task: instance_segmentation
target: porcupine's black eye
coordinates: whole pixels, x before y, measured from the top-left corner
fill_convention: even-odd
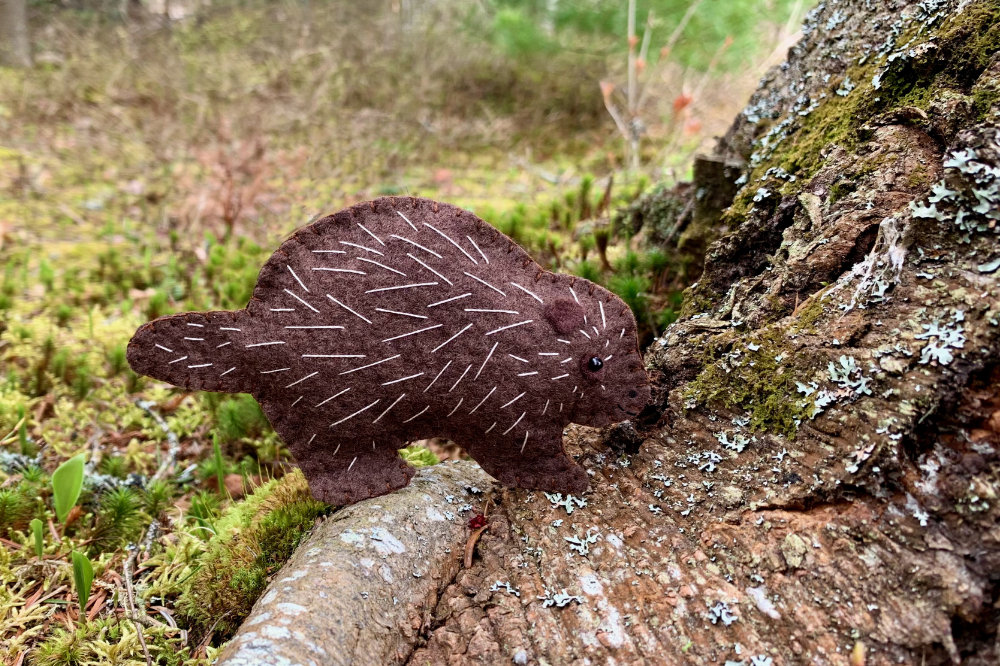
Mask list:
[[[600,370],[603,366],[603,362],[600,358],[595,356],[590,359],[587,364],[587,369],[592,372],[596,372]]]

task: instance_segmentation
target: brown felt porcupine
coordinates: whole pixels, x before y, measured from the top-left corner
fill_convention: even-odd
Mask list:
[[[649,385],[637,347],[635,319],[627,306],[615,295],[588,280],[544,271],[513,241],[467,211],[427,199],[383,198],[353,206],[302,228],[280,246],[261,269],[251,302],[240,311],[192,312],[162,317],[142,326],[129,342],[127,356],[134,371],[189,389],[252,393],[299,463],[316,498],[335,505],[347,504],[405,487],[414,472],[396,452],[410,441],[439,435],[459,443],[489,473],[507,485],[579,494],[589,486],[585,471],[564,453],[561,430],[568,423],[603,425],[635,416],[649,400]]]

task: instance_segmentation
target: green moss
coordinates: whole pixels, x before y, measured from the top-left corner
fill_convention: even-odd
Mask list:
[[[649,301],[647,293],[650,286],[650,280],[645,275],[623,274],[617,274],[610,277],[607,283],[607,287],[624,301],[632,310],[640,325],[647,322],[650,316]]]
[[[141,660],[143,649],[133,623],[119,616],[114,616],[85,623],[71,630],[56,627],[49,637],[30,651],[27,662],[36,666],[89,666],[97,664],[133,664],[146,663]],[[161,666],[192,666],[212,663],[216,652],[215,648],[208,648],[208,659],[198,659],[191,656],[192,646],[182,646],[177,631],[169,628],[147,628],[143,629],[145,645],[155,663]]]
[[[811,177],[825,162],[825,148],[832,144],[842,145],[846,148],[852,148],[856,142],[855,134],[858,110],[862,102],[859,92],[855,91],[847,97],[831,96],[813,112],[800,130],[794,133],[782,143],[769,161],[772,166],[777,166],[784,169],[789,173],[798,175],[800,179]],[[856,76],[871,78],[870,71],[853,72],[852,79]]]
[[[1000,50],[1000,5],[991,1],[981,1],[955,16],[945,27],[941,39],[951,50],[941,51],[950,62],[954,71],[982,72],[989,64],[991,60]]]
[[[1000,79],[991,86],[980,86],[974,89],[972,94],[973,102],[973,111],[977,120],[981,122],[985,120],[994,112],[1000,112]]]
[[[774,329],[748,339],[739,337],[735,332],[728,332],[717,337],[707,352],[709,359],[701,373],[685,390],[685,398],[704,405],[720,404],[727,408],[742,408],[750,412],[752,428],[774,432],[790,437],[794,436],[799,422],[813,412],[808,401],[796,399],[795,379],[801,375],[796,371],[788,350],[783,346],[784,332]],[[756,351],[750,350],[749,344],[760,345]]]
[[[799,127],[777,145],[772,154],[755,167],[748,182],[754,182],[771,167],[779,167],[798,176],[797,184],[785,184],[783,188],[798,189],[825,163],[825,149],[833,143],[851,151],[867,137],[862,125],[883,113],[906,107],[928,110],[934,101],[949,95],[963,95],[968,91],[1000,48],[1000,7],[991,2],[980,2],[965,11],[952,17],[936,30],[937,47],[932,63],[915,65],[905,60],[888,68],[877,90],[871,83],[873,76],[884,66],[873,59],[848,67],[845,76],[859,86],[846,96],[830,95],[810,114],[802,119]],[[745,188],[726,216],[731,226],[743,220],[752,204],[752,188]],[[986,90],[974,97],[974,109],[983,118],[997,98],[996,91]],[[927,185],[916,175],[915,188]],[[904,34],[899,43],[906,43],[909,37]]]
[[[31,502],[19,488],[0,488],[0,535],[6,535],[11,531],[17,529],[24,529],[31,516]]]
[[[917,165],[907,176],[907,185],[915,190],[920,189],[926,189],[930,187],[931,179],[927,169],[924,165]]]
[[[95,557],[105,551],[115,549],[130,541],[135,542],[140,538],[147,519],[142,512],[143,502],[137,491],[127,487],[119,487],[101,495],[96,515],[96,524],[91,536],[90,554]]]
[[[195,626],[205,630],[213,628],[223,636],[231,635],[249,613],[255,601],[264,590],[268,577],[289,558],[295,548],[327,506],[311,498],[306,480],[298,469],[280,479],[263,485],[244,501],[235,505],[214,524],[215,533],[209,541],[195,573],[186,585],[177,602],[177,607]]]
[[[843,179],[836,181],[831,187],[828,202],[831,205],[854,192],[857,188],[856,182],[852,179]]]
[[[743,222],[753,206],[753,200],[755,193],[752,188],[744,187],[737,194],[730,207],[725,210],[722,217],[722,221],[727,229],[735,229]]]
[[[702,283],[697,283],[683,292],[683,299],[680,312],[681,318],[687,318],[697,314],[708,312],[714,308],[718,301],[720,295],[714,292]]]
[[[796,314],[796,319],[794,323],[796,330],[804,332],[814,332],[816,323],[826,311],[826,306],[823,301],[823,297],[813,297],[808,304],[802,305]]]
[[[216,410],[217,431],[221,439],[225,442],[233,442],[243,438],[258,435],[270,429],[269,424],[258,403],[253,397],[247,394],[239,394],[221,399]]]

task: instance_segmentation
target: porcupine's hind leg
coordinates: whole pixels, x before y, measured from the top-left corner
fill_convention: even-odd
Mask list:
[[[563,447],[561,426],[548,429],[525,433],[514,439],[486,439],[465,448],[485,471],[505,485],[554,492],[581,494],[589,488],[589,480],[585,470],[568,456]]]
[[[308,482],[312,497],[335,506],[342,506],[389,493],[407,485],[414,474],[414,470],[399,455],[396,449],[404,447],[406,442],[392,444],[382,441],[364,447],[356,438],[343,441],[313,442],[309,445],[292,445],[291,449]]]

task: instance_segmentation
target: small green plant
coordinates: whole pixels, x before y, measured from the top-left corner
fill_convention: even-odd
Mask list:
[[[24,495],[16,488],[1,488],[0,493],[0,535],[10,530],[23,528],[24,522],[29,514],[30,506]]]
[[[152,518],[156,518],[168,507],[173,496],[173,489],[169,482],[161,480],[155,480],[148,483],[145,489],[143,498],[144,504],[144,511]]]
[[[202,538],[209,538],[214,532],[214,523],[219,514],[219,495],[203,491],[198,491],[191,497],[191,505],[187,513],[188,517],[193,519],[199,527],[206,531],[199,534]]]
[[[224,479],[225,478],[223,457],[218,435],[214,432],[212,437],[215,465],[215,471],[219,495],[224,495],[226,491]]]
[[[84,468],[84,454],[79,454],[62,463],[52,475],[53,501],[58,521],[64,523],[70,511],[79,498],[82,487]]]
[[[23,480],[28,483],[41,483],[45,476],[44,470],[39,466],[37,464],[31,463],[24,468],[21,473]]]
[[[127,472],[127,461],[123,456],[113,455],[106,455],[101,461],[98,467],[99,472],[106,475],[115,477],[120,479],[125,477]]]
[[[110,376],[115,376],[124,371],[127,367],[126,346],[123,344],[117,344],[107,351],[107,357]]]
[[[46,290],[50,292],[54,289],[55,271],[50,263],[43,259],[40,264],[39,271],[39,278],[41,283],[45,286]]]
[[[585,260],[578,263],[575,268],[575,273],[580,277],[597,283],[601,283],[601,272],[599,267],[593,262],[589,260]]]
[[[37,448],[28,436],[27,421],[24,405],[18,406],[18,416],[19,420],[18,431],[18,437],[19,451],[23,456],[34,457],[37,452]]]
[[[146,311],[146,317],[149,319],[154,319],[166,314],[168,307],[168,297],[165,292],[158,290],[150,297]]]
[[[96,514],[96,522],[92,539],[96,553],[116,548],[139,537],[143,525],[142,502],[136,491],[127,487],[119,487],[105,493],[100,499]]]
[[[216,411],[218,437],[225,443],[260,434],[268,428],[268,423],[259,405],[251,395],[240,394],[225,399],[220,402]]]
[[[35,554],[40,560],[43,556],[44,552],[44,528],[43,523],[40,519],[36,518],[30,522],[30,527],[32,534]]]
[[[61,327],[66,327],[72,318],[74,311],[72,306],[65,303],[63,303],[57,306],[55,314],[57,324]]]
[[[416,445],[412,445],[398,451],[407,463],[415,467],[424,467],[438,464],[441,460],[428,448]]]
[[[86,615],[85,611],[90,595],[93,579],[93,567],[89,558],[81,552],[73,551],[71,555],[72,559],[73,573],[74,584],[77,592],[79,604],[81,624],[85,622]]]
[[[79,400],[83,400],[89,393],[93,385],[91,371],[85,360],[77,364],[73,376],[72,385],[74,396]]]

